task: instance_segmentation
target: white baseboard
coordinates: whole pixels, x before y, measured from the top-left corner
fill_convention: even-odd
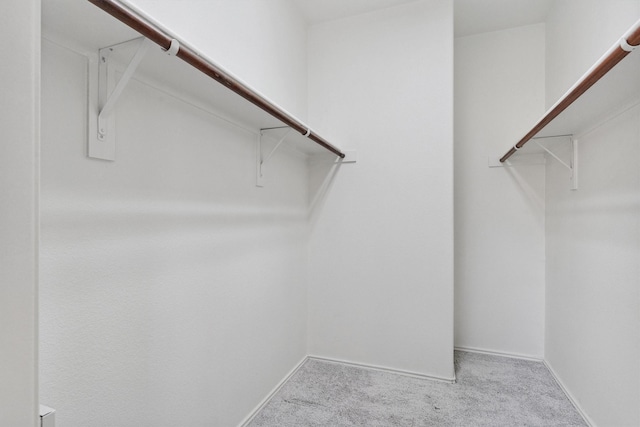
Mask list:
[[[310,358],[306,355],[274,388],[250,413],[239,425],[239,427],[244,427],[248,425],[255,417],[269,402],[291,378],[306,362]]]
[[[576,399],[572,395],[548,362],[542,358],[538,358],[519,354],[500,352],[482,349],[463,347],[455,347],[455,350],[491,355],[527,360],[531,361],[540,362],[546,367],[555,381],[571,403],[589,427],[596,427],[595,423],[585,412],[578,403]]]
[[[256,407],[239,425],[241,427],[247,426],[259,412],[308,360],[315,360],[333,363],[391,373],[398,374],[415,378],[424,379],[448,383],[455,383],[456,377],[448,378],[429,375],[408,371],[354,362],[331,358],[316,356],[305,356],[279,383]],[[455,350],[460,351],[506,357],[543,363],[559,386],[577,411],[589,427],[597,427],[593,420],[586,414],[546,360],[516,353],[501,352],[483,349],[464,347],[454,347]]]
[[[319,356],[305,356],[271,391],[239,425],[241,427],[247,426],[269,402],[302,366],[309,360],[317,360],[330,363],[336,363],[349,366],[402,375],[410,377],[442,382],[451,384],[456,382],[456,378],[447,378],[424,374],[381,366],[359,363]],[[512,353],[469,347],[454,347],[455,350],[489,355],[494,356],[508,357],[514,359],[528,360],[534,362],[541,362],[547,369],[555,381],[585,422],[590,427],[597,427],[594,421],[587,415],[547,361],[543,359],[516,353]]]
[[[542,357],[527,355],[516,353],[505,352],[486,349],[470,347],[455,346],[453,350],[475,353],[497,356],[539,362],[544,362]]]
[[[452,378],[447,378],[427,375],[413,372],[353,362],[317,356],[305,356],[278,384],[250,413],[239,425],[239,427],[246,427],[280,390],[307,361],[312,359],[332,363],[342,364],[357,367],[379,371],[392,373],[417,378],[449,383],[455,383],[455,376]]]
[[[418,373],[410,371],[402,370],[380,366],[360,363],[337,359],[317,356],[308,356],[309,359],[322,361],[332,363],[342,364],[350,366],[373,370],[397,374],[416,378],[448,383],[450,384],[455,383],[456,379],[455,376],[451,378],[442,377]]]
[[[576,399],[572,395],[548,362],[543,359],[543,363],[559,386],[577,411],[589,427],[596,427],[595,423],[585,412],[578,403]]]

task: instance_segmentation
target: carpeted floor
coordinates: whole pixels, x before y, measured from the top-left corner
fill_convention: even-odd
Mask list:
[[[510,426],[586,426],[584,422],[542,363],[459,351],[455,355],[457,384],[450,384],[353,366],[309,359],[256,416],[248,426],[254,427],[353,426],[396,426],[407,427],[430,426]]]

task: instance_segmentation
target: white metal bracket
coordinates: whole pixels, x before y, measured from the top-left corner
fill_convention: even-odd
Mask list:
[[[264,187],[264,177],[265,167],[267,163],[287,137],[291,130],[289,127],[279,127],[275,128],[269,128],[261,129],[257,144],[256,163],[256,186],[260,187]],[[263,154],[262,145],[263,147],[263,138],[267,132],[280,129],[287,129],[266,157]]]
[[[558,156],[542,144],[541,144],[537,139],[533,141],[540,147],[548,154],[571,172],[571,190],[576,191],[578,188],[578,141],[571,136],[570,138],[571,150],[571,158],[568,164],[564,161]]]
[[[111,93],[107,95],[106,90],[99,92],[99,104],[102,106],[98,116],[98,139],[104,139],[108,132],[106,122],[107,118],[142,60],[151,45],[149,39],[144,38],[141,43],[136,53],[128,65],[124,73]],[[109,55],[114,49],[111,47],[100,49],[99,54],[99,60],[101,65],[106,71]]]
[[[256,187],[264,187],[264,176],[267,163],[272,157],[293,129],[287,126],[283,126],[281,127],[265,128],[261,129],[257,142],[256,159]],[[357,159],[357,152],[354,150],[344,151],[345,157],[336,159],[336,163],[340,164],[345,163],[356,163]],[[263,152],[264,141],[262,139],[268,137],[278,142],[276,144],[266,156]],[[268,135],[271,132],[281,130],[286,129],[286,131],[277,138]],[[306,137],[310,132],[308,130]]]
[[[90,81],[89,120],[88,157],[106,160],[115,160],[115,128],[111,113],[114,107],[137,68],[152,44],[150,40],[142,38],[138,49],[126,68],[121,78],[115,84],[115,69],[109,62],[110,55],[117,47],[134,42],[138,42],[138,39],[120,44],[99,49],[97,62],[97,77],[96,79],[94,67],[90,69]],[[97,90],[92,88],[97,86]]]

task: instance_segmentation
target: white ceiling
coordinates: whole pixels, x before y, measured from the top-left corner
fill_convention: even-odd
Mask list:
[[[455,37],[459,37],[544,22],[553,0],[454,0],[455,20],[454,18]],[[310,25],[343,18],[412,2],[417,0],[292,0],[298,7]]]
[[[104,19],[104,12],[85,0],[45,0],[42,7],[43,30],[47,33],[58,34],[69,40],[77,40],[88,46],[95,48],[136,37],[138,33],[110,19]],[[455,13],[455,36],[459,37],[544,22],[554,0],[453,0]],[[290,0],[299,7],[300,11],[311,25],[322,22],[343,18],[412,2],[417,0]],[[192,0],[180,0],[186,2]]]
[[[417,0],[292,0],[292,2],[298,6],[310,25],[356,15],[411,2]]]
[[[454,15],[455,37],[461,37],[485,32],[501,30],[544,22],[554,0],[454,0]]]

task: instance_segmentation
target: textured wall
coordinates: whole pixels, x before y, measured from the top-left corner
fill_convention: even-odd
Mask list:
[[[401,369],[444,378],[453,377],[453,35],[451,2],[438,0],[418,2],[311,27],[309,35],[309,118],[323,133],[340,137],[339,144],[358,150],[358,164],[342,166],[333,176],[316,168],[312,183],[328,176],[329,192],[316,202],[310,248],[309,349],[311,354]]]
[[[640,372],[637,355],[640,350],[640,271],[638,259],[640,252],[640,178],[636,162],[640,157],[640,106],[636,107],[579,140],[580,189],[569,193],[567,171],[558,164],[549,164],[547,172],[548,191],[547,200],[547,302],[546,359],[587,414],[598,425],[638,425],[640,421]],[[568,157],[570,153],[559,151],[561,155]]]
[[[529,26],[460,38],[455,40],[455,154],[456,270],[455,340],[456,346],[543,358],[544,349],[544,164],[522,164],[523,154],[511,161],[519,165],[509,168],[488,168],[488,157],[500,157],[544,114],[544,78],[545,24]]]
[[[0,426],[35,426],[37,419],[38,360],[37,305],[38,289],[37,280],[38,244],[38,182],[40,83],[40,0],[11,0],[0,3],[0,33],[4,41],[0,50],[3,59],[0,64],[0,78],[2,82],[2,94],[0,98],[0,224]]]
[[[308,229],[308,172],[306,159],[285,147],[270,160],[268,183],[263,189],[255,187],[255,135],[140,82],[132,80],[116,107],[117,137],[117,161],[105,162],[86,158],[86,57],[46,41],[44,48],[42,175],[41,399],[57,411],[57,423],[62,426],[226,426],[238,424],[306,354],[306,285]],[[279,25],[293,30],[300,26],[280,16],[277,31],[256,31],[254,38],[283,40]],[[304,31],[290,40],[292,52],[304,43]],[[297,100],[296,83],[282,99]],[[306,57],[296,58],[297,72],[306,68]],[[292,77],[288,61],[274,64]],[[307,80],[303,73],[293,83]],[[230,25],[235,15],[225,17]]]
[[[579,137],[579,191],[568,192],[569,179],[565,170],[554,161],[550,161],[547,170],[547,217],[546,250],[547,254],[546,333],[545,358],[593,423],[600,426],[628,426],[640,424],[640,373],[637,355],[640,351],[640,272],[639,268],[640,240],[640,176],[638,165],[640,158],[640,110],[637,104],[634,108]],[[558,1],[549,16],[547,42],[547,83],[548,105],[552,103],[640,17],[640,1],[567,1]],[[582,43],[573,43],[579,37]]]

